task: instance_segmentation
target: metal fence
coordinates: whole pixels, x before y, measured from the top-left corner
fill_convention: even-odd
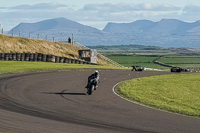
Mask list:
[[[0,34],[3,34],[11,36],[20,37],[34,39],[43,40],[57,42],[65,42],[71,43],[73,42],[71,42],[73,38],[73,34],[60,33],[54,34],[44,34],[29,32],[14,31],[12,30],[8,32],[6,32],[2,29],[4,28],[0,28]],[[69,38],[70,38],[70,42],[69,42]]]

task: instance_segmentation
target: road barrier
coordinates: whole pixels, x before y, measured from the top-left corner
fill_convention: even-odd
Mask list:
[[[0,60],[3,61],[22,61],[39,62],[50,62],[59,63],[80,64],[89,64],[96,65],[96,64],[88,62],[82,60],[66,58],[66,57],[55,56],[53,55],[48,55],[40,53],[0,53]]]

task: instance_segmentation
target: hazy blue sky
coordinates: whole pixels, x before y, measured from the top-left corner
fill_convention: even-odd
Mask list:
[[[138,0],[140,1],[132,0],[79,0],[18,0],[0,0],[0,22],[4,30],[9,30],[15,26],[22,22],[35,22],[47,19],[55,18],[60,17],[64,17],[68,19],[76,21],[83,24],[95,27],[99,29],[103,29],[108,22],[114,22],[118,23],[125,22],[131,22],[142,19],[146,19],[154,21],[158,21],[164,18],[169,19],[177,19],[182,20],[188,22],[192,22],[200,20],[200,0],[169,0],[165,1],[159,0]]]

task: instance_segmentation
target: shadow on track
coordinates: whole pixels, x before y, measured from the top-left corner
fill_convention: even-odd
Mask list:
[[[52,92],[44,92],[45,94],[49,94],[62,95],[88,95],[85,93],[64,93],[60,92],[62,93],[58,92],[60,93]]]

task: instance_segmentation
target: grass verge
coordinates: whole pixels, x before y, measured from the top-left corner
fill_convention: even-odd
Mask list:
[[[153,59],[154,60],[158,58],[158,56],[146,56],[136,55],[133,55],[129,56],[108,56],[109,59],[110,57],[110,59],[115,61],[120,64],[127,67],[136,66],[140,66],[148,68],[164,68],[162,69],[166,68],[166,67],[158,65],[158,64],[153,63]]]
[[[97,69],[121,69],[119,68],[114,67],[110,66],[96,65],[76,64],[59,63],[55,63],[39,62],[29,62],[11,61],[0,61],[0,73],[13,73],[30,72],[32,71],[37,72],[45,71],[56,70],[60,70],[77,69],[90,69],[88,68]]]
[[[130,81],[125,81],[120,84],[115,88],[117,93],[128,99],[150,106],[160,109],[169,111],[186,115],[200,117],[200,88],[199,90],[200,82],[200,75],[199,73],[197,74],[180,74],[166,75],[147,77],[129,80]]]

